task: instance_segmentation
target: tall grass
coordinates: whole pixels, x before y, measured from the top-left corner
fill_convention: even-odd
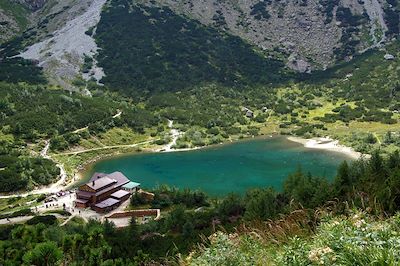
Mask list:
[[[301,209],[274,221],[255,222],[239,226],[234,234],[229,234],[221,232],[216,233],[209,238],[210,244],[201,246],[179,263],[186,265],[400,265],[400,214],[390,217],[382,215],[375,215],[369,207],[367,211],[346,208],[342,215],[337,211],[344,206],[333,203],[329,206],[315,211]]]

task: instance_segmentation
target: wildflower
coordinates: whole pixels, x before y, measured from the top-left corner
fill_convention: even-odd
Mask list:
[[[365,224],[365,223],[364,219],[360,219],[362,220],[358,220],[354,222],[354,226],[358,228],[359,228]]]
[[[310,251],[308,256],[309,260],[320,265],[321,265],[325,264],[324,257],[328,254],[333,252],[333,251],[330,247],[326,247],[324,248],[318,248]]]
[[[238,234],[236,233],[232,233],[228,235],[228,237],[230,240],[234,240],[234,239],[238,238]]]

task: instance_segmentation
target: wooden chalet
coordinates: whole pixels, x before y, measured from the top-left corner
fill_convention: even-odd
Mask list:
[[[75,207],[80,208],[87,208],[89,207],[96,211],[101,213],[108,212],[116,208],[123,202],[127,200],[130,196],[131,192],[124,189],[123,190],[123,186],[127,185],[128,187],[131,182],[127,177],[120,172],[115,172],[110,174],[100,173],[95,173],[92,177],[89,182],[79,187],[76,193]]]

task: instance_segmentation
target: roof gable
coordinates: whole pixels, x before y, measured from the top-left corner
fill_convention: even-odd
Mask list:
[[[120,172],[114,172],[109,174],[101,173],[97,173],[97,172],[93,174],[89,182],[89,183],[93,183],[92,182],[100,179],[106,177],[113,180],[117,181],[118,185],[123,185],[129,182],[130,181],[125,175]]]
[[[111,185],[115,183],[117,183],[117,181],[106,176],[104,177],[103,177],[91,180],[91,182],[87,183],[87,186],[92,189],[96,191],[97,191],[103,188]]]

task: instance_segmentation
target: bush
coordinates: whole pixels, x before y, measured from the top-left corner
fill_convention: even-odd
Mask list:
[[[41,194],[36,200],[37,202],[41,202],[45,200],[47,196],[45,194]]]
[[[44,215],[42,216],[36,216],[26,222],[29,225],[33,225],[41,223],[47,225],[55,225],[57,222],[57,218],[53,215]]]
[[[16,211],[12,213],[2,214],[0,215],[0,219],[12,218],[22,216],[26,216],[33,215],[33,213],[30,208],[27,208]]]
[[[65,216],[69,216],[73,215],[69,212],[65,210],[51,210],[44,212],[47,214],[59,214]]]

